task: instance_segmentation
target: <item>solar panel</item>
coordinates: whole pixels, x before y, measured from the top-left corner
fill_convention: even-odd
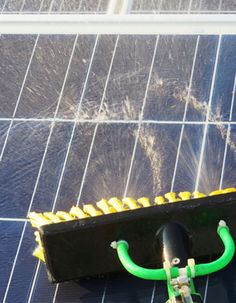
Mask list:
[[[235,125],[236,114],[235,99],[236,77],[236,36],[193,36],[85,35],[31,35],[1,35],[0,40],[0,185],[0,224],[1,228],[0,239],[0,301],[9,303],[73,302],[93,303],[98,302],[166,302],[166,285],[140,280],[123,273],[108,277],[58,285],[49,285],[44,266],[32,257],[34,236],[31,228],[25,219],[29,211],[67,210],[74,204],[93,203],[102,197],[107,198],[113,196],[152,197],[172,190],[177,191],[198,189],[208,192],[219,187],[235,186],[233,170],[236,166]],[[1,13],[14,12],[88,12],[103,13],[107,6],[106,1],[19,1],[7,0],[0,2]],[[193,13],[236,11],[235,1],[203,1],[197,0],[161,1],[134,1],[133,12],[156,13],[176,11]],[[204,294],[204,302],[235,302],[235,261],[226,269],[208,278],[201,278],[196,281],[199,291]]]

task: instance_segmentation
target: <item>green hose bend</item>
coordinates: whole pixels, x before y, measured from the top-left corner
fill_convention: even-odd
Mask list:
[[[221,257],[216,260],[209,263],[195,265],[195,274],[196,276],[200,276],[207,275],[213,273],[222,269],[229,264],[233,257],[235,253],[235,244],[233,239],[230,233],[229,229],[226,225],[224,221],[220,221],[218,227],[217,232],[221,239],[224,245],[225,250]]]
[[[166,269],[149,269],[141,267],[134,263],[129,255],[128,250],[128,244],[125,240],[120,240],[120,241],[112,243],[112,247],[117,249],[118,256],[120,261],[126,270],[133,275],[140,278],[148,280],[168,280],[171,278],[177,278],[179,275],[179,269],[176,267],[171,267],[169,270],[169,277],[167,277]],[[235,253],[235,244],[227,226],[224,221],[220,221],[217,232],[221,239],[224,245],[225,250],[221,257],[214,261],[213,262],[195,265],[195,272],[194,276],[202,276],[207,275],[213,273],[222,269],[229,264],[233,257]],[[193,278],[190,267],[186,266],[187,272],[189,278]]]
[[[140,278],[148,280],[167,280],[167,277],[165,269],[149,269],[141,267],[134,263],[129,255],[128,250],[128,244],[125,240],[121,240],[116,243],[116,247],[119,259],[122,264],[127,271],[133,275]],[[171,277],[175,278],[176,277],[177,277],[179,273],[178,268],[174,267],[170,268],[171,273]]]

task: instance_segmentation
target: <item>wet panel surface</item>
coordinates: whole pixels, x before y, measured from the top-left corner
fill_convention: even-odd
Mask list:
[[[145,195],[151,197],[172,190],[178,191],[199,189],[208,192],[217,188],[235,186],[236,151],[235,102],[235,66],[236,36],[159,36],[99,36],[45,36],[41,37],[1,36],[0,83],[0,149],[1,153],[0,170],[0,204],[1,246],[0,301],[12,303],[32,302],[36,303],[61,302],[101,303],[142,302],[163,302],[167,301],[165,284],[137,280],[124,273],[83,281],[78,284],[71,282],[57,286],[49,284],[44,266],[31,256],[34,246],[34,236],[31,228],[24,220],[30,208],[38,211],[53,210],[67,210],[76,203],[94,203],[103,197],[130,195],[135,198]],[[206,302],[235,302],[235,261],[225,271],[211,276],[206,285],[206,277],[195,280],[200,292],[206,295]],[[106,1],[34,1],[25,1],[24,6],[17,1],[0,2],[5,11],[14,10],[37,11],[40,3],[42,11],[103,11],[107,5]],[[156,13],[161,10],[205,10],[236,9],[233,1],[211,1],[144,1],[134,1],[134,10],[149,10]]]

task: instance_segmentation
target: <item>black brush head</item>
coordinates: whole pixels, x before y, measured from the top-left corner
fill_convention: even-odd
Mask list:
[[[123,270],[116,253],[110,246],[111,242],[123,239],[129,242],[130,247],[129,252],[134,261],[141,266],[152,267],[162,266],[162,253],[157,254],[154,250],[154,241],[157,231],[164,225],[171,222],[177,222],[183,226],[188,232],[191,238],[191,246],[190,257],[196,258],[211,255],[219,254],[223,252],[222,244],[219,239],[216,232],[219,220],[224,219],[230,228],[232,235],[236,237],[236,192],[183,201],[148,207],[100,216],[52,224],[41,226],[39,230],[44,252],[45,259],[49,277],[51,282],[55,283],[99,275]]]

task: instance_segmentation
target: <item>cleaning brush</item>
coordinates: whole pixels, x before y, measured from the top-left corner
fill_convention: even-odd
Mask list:
[[[37,243],[33,255],[45,263],[50,281],[55,283],[119,271],[124,268],[134,275],[146,279],[166,280],[168,288],[170,302],[201,302],[200,295],[196,293],[192,279],[196,276],[203,275],[219,270],[228,264],[234,255],[234,242],[227,226],[230,226],[231,234],[236,235],[236,188],[225,188],[227,189],[213,191],[207,196],[200,192],[182,192],[178,193],[170,192],[162,196],[155,197],[153,201],[146,197],[135,199],[128,197],[121,199],[114,197],[108,200],[103,199],[95,204],[86,204],[82,207],[73,206],[68,213],[64,211],[37,213],[32,211],[29,215],[29,219],[35,230],[35,239]],[[222,244],[216,233],[216,228],[226,250],[221,258],[208,264],[201,264],[195,265],[195,260],[205,256],[217,256],[223,252]],[[156,270],[157,266],[163,266],[161,270]],[[117,249],[118,257],[116,253],[112,248]]]

